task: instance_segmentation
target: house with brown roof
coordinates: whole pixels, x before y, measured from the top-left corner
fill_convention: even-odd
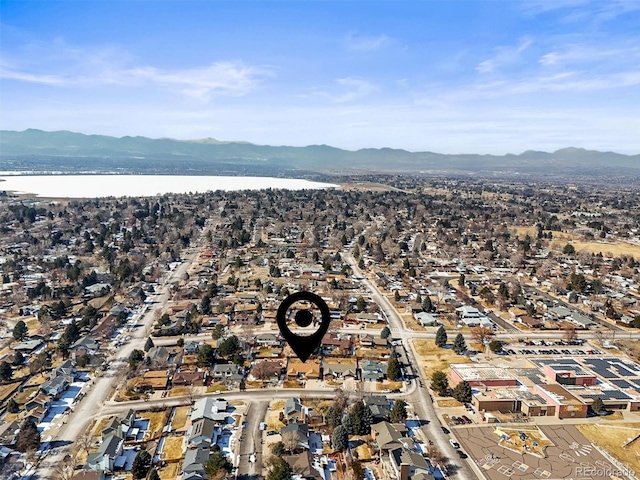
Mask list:
[[[172,385],[177,386],[201,386],[205,384],[207,376],[206,372],[192,371],[181,371],[175,373],[172,381]]]
[[[164,390],[167,388],[169,380],[166,370],[152,370],[143,374],[135,383],[134,390],[138,392],[142,392],[150,390]]]
[[[302,379],[306,380],[311,379],[320,379],[320,361],[316,360],[309,360],[305,363],[296,358],[294,358],[289,361],[287,368],[287,379],[291,380],[296,379]]]

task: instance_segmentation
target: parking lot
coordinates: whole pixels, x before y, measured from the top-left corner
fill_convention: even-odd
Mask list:
[[[573,425],[563,425],[561,426],[545,426],[539,427],[554,445],[545,448],[545,458],[513,451],[498,445],[499,436],[495,432],[496,426],[485,426],[466,429],[465,434],[458,436],[458,441],[461,445],[461,449],[484,475],[491,480],[504,480],[508,478],[527,480],[578,478],[589,478],[593,480],[610,480],[617,470]]]

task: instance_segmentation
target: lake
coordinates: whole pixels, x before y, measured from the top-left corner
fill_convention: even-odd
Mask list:
[[[77,198],[116,197],[129,196],[133,197],[161,195],[167,193],[193,193],[219,190],[230,191],[268,189],[266,188],[294,190],[331,188],[339,185],[296,179],[265,177],[213,176],[140,175],[13,175],[0,177],[0,190],[31,194],[47,198]]]

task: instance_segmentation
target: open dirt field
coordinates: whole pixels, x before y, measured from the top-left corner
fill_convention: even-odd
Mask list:
[[[163,448],[163,460],[168,461],[175,460],[179,460],[182,456],[183,436],[173,436],[171,437],[166,437],[166,439]]]
[[[148,419],[150,420],[149,429],[149,437],[152,438],[159,436],[162,430],[165,425],[168,415],[167,411],[164,410],[159,412],[155,412],[149,411],[139,412],[139,416],[142,418]]]
[[[438,370],[447,371],[451,363],[470,363],[471,361],[468,357],[456,354],[451,348],[440,348],[436,346],[433,340],[414,340],[413,343],[420,362],[427,379],[430,379],[432,373]]]
[[[179,467],[179,463],[169,463],[167,466],[159,470],[158,471],[159,475],[162,480],[173,480],[178,477]]]
[[[578,425],[577,428],[586,438],[604,448],[617,459],[632,470],[636,472],[640,472],[640,440],[636,440],[625,447],[625,444],[640,434],[640,423],[620,425],[605,425],[601,424],[591,425]]]
[[[179,430],[184,428],[186,424],[188,415],[190,408],[189,406],[184,406],[182,407],[177,407],[172,422],[172,426],[173,430]]]

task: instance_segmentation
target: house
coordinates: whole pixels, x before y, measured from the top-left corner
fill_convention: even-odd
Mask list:
[[[152,370],[143,374],[135,383],[133,388],[137,392],[144,392],[150,390],[166,390],[168,386],[169,378],[166,370]]]
[[[214,399],[210,397],[206,397],[198,400],[193,404],[191,415],[191,421],[193,422],[201,418],[206,418],[218,422],[224,422],[227,416],[226,409],[227,411],[227,402],[223,399]]]
[[[331,361],[325,360],[323,368],[323,374],[324,380],[344,379],[349,378],[355,378],[357,374],[357,368],[355,360],[354,361],[339,359]]]
[[[296,478],[298,477],[307,480],[325,480],[324,472],[324,468],[313,456],[310,451],[304,451],[294,455],[283,455],[282,458],[291,466],[292,474],[292,478]]]
[[[406,447],[398,447],[390,452],[391,463],[399,479],[404,480],[435,480],[434,476],[430,474],[431,469],[429,464],[423,456],[413,451]]]
[[[172,386],[201,386],[205,384],[207,376],[206,372],[192,371],[181,371],[175,373],[172,380]]]
[[[2,471],[2,467],[6,464],[11,463],[11,457],[15,457],[15,459],[20,458],[20,452],[15,451],[8,447],[0,444],[0,471]],[[6,472],[7,474],[10,472]]]
[[[394,424],[384,421],[371,426],[372,435],[379,449],[387,452],[403,446],[401,439],[405,438],[408,440],[407,436],[408,430],[404,424]]]
[[[19,423],[14,420],[13,421],[0,423],[0,445],[14,445],[18,431],[19,431],[20,427]]]
[[[361,377],[363,381],[375,381],[379,382],[383,381],[386,376],[387,369],[388,365],[386,362],[380,362],[378,361],[365,359],[360,362]]]
[[[39,339],[31,339],[33,340],[24,341],[16,344],[12,347],[14,351],[19,351],[29,353],[39,348],[44,344],[43,340]]]
[[[134,424],[136,414],[134,410],[130,409],[122,413],[109,419],[102,429],[101,438],[103,441],[111,435],[116,435],[126,439],[130,435],[128,435]]]
[[[292,422],[281,429],[281,434],[284,439],[289,435],[297,437],[298,441],[297,448],[308,450],[309,448],[309,433],[307,424],[303,423]]]
[[[97,451],[88,455],[86,462],[85,468],[93,470],[102,470],[108,472],[113,472],[115,465],[116,458],[120,456],[123,451],[124,439],[118,435],[112,434],[104,439]]]
[[[188,448],[209,448],[215,443],[216,431],[216,421],[203,417],[193,421],[187,432]]]
[[[193,355],[198,353],[200,349],[200,343],[196,341],[189,341],[184,344],[183,350],[185,355]]]
[[[76,374],[76,369],[73,363],[70,359],[68,359],[60,365],[51,372],[51,377],[54,378],[60,376],[64,377],[69,383],[74,382]]]
[[[46,416],[48,412],[48,408],[38,407],[36,407],[28,412],[25,418],[30,420],[37,424],[42,422]]]
[[[367,395],[363,397],[363,403],[370,408],[374,419],[385,420],[389,418],[390,411],[391,411],[389,399],[383,395]]]
[[[523,324],[531,328],[542,328],[544,324],[540,320],[533,317],[526,315],[525,315],[518,317],[518,320]]]
[[[422,311],[414,314],[414,318],[424,327],[431,326],[437,326],[439,323],[437,314],[430,313]]]
[[[255,336],[255,342],[257,346],[264,347],[280,347],[282,344],[282,339],[278,335],[271,333],[263,333]]]
[[[308,408],[302,405],[299,398],[291,397],[287,399],[284,408],[284,414],[285,418],[289,419],[293,419],[297,421],[303,421],[308,414]]]
[[[353,345],[350,339],[346,338],[342,338],[334,334],[328,333],[323,338],[321,342],[322,347],[329,350],[334,353],[342,355],[349,355],[352,353],[352,349]]]
[[[39,407],[48,410],[51,403],[51,397],[44,393],[40,392],[36,396],[26,402],[24,406],[26,411],[29,411],[35,408]]]
[[[308,360],[305,364],[298,359],[291,359],[287,368],[287,378],[291,380],[296,379],[301,379],[305,380],[312,379],[320,379],[320,362],[316,360]]]
[[[90,336],[86,336],[81,338],[73,344],[70,348],[70,355],[72,360],[76,361],[78,357],[85,355],[89,355],[93,356],[99,351],[100,345],[95,338]]]
[[[249,376],[252,380],[263,379],[269,379],[274,380],[278,380],[283,371],[284,366],[282,361],[278,360],[260,360],[262,361],[257,361],[253,367]],[[256,376],[256,371],[258,373]]]
[[[204,466],[209,459],[210,451],[208,448],[195,448],[193,449],[187,449],[183,465],[183,480],[203,480],[209,478],[205,471]]]
[[[579,328],[586,329],[592,327],[597,324],[587,316],[577,313],[573,313],[570,318],[571,322],[578,326]]]
[[[215,364],[211,369],[211,375],[214,379],[219,380],[225,380],[226,382],[237,383],[243,380],[244,376],[243,371],[241,367],[235,364],[227,363],[229,364]]]
[[[106,476],[105,471],[101,470],[84,470],[77,472],[73,478],[73,480],[105,480]]]
[[[69,385],[69,381],[63,375],[54,377],[40,385],[40,390],[47,395],[57,400],[61,395],[67,388]]]

